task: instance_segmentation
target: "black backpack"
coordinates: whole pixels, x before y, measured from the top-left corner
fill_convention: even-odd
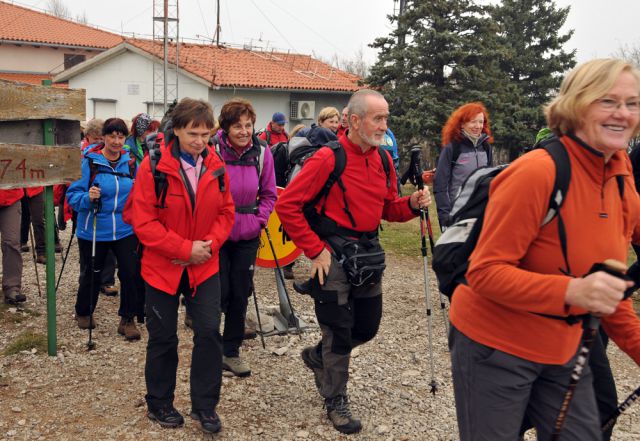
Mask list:
[[[465,277],[469,264],[469,258],[477,243],[483,224],[485,210],[488,202],[490,185],[493,179],[508,166],[507,165],[480,168],[471,173],[462,186],[451,211],[451,226],[441,235],[434,248],[432,266],[437,277],[440,291],[450,298],[459,283],[467,284]],[[563,144],[555,136],[541,142],[538,147],[546,150],[552,158],[555,165],[555,183],[549,199],[549,208],[541,226],[548,224],[558,216],[558,231],[565,267],[561,272],[570,275],[571,271],[567,255],[567,237],[560,210],[566,198],[571,178],[571,166],[569,157]],[[624,196],[624,176],[616,176],[621,200]]]
[[[280,187],[286,187],[291,167],[288,150],[288,142],[280,142],[270,147],[274,162],[276,185]]]

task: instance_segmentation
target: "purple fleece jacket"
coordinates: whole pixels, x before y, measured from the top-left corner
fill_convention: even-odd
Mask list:
[[[258,196],[258,214],[236,213],[234,225],[227,240],[236,241],[253,239],[259,236],[262,228],[266,225],[269,217],[274,208],[277,197],[275,181],[274,161],[270,149],[266,147],[260,182],[260,194],[258,195],[258,181],[257,168],[253,166],[227,164],[225,165],[230,181],[229,185],[235,206],[248,206],[255,202]],[[219,150],[225,162],[243,159],[258,161],[260,145],[258,140],[254,135],[252,145],[246,147],[240,156],[229,145],[228,138],[223,131],[219,130],[217,134],[219,141]]]

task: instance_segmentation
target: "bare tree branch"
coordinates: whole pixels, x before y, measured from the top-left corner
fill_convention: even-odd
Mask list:
[[[70,19],[71,17],[71,13],[69,9],[65,4],[63,0],[48,0],[47,5],[47,11],[53,15],[61,18]]]

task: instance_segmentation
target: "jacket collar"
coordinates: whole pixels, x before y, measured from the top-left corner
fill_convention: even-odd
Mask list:
[[[593,180],[601,185],[609,179],[615,176],[620,175],[626,176],[630,175],[627,156],[625,151],[618,151],[613,154],[609,161],[605,163],[604,154],[591,146],[571,132],[569,135],[562,136],[561,140],[573,158],[588,174]]]
[[[378,147],[374,146],[365,152],[363,152],[362,148],[357,144],[353,143],[349,138],[345,132],[339,139],[339,141],[345,149],[350,151],[355,154],[362,156],[367,156],[371,154],[375,151],[377,151]]]

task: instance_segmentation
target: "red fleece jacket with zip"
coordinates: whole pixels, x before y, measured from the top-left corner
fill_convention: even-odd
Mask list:
[[[333,185],[325,199],[320,200],[316,206],[317,212],[324,205],[325,215],[334,220],[341,227],[363,232],[373,231],[377,229],[381,219],[402,222],[410,220],[416,216],[409,204],[409,196],[399,198],[397,193],[395,169],[391,166],[389,179],[392,184],[387,188],[387,178],[377,148],[372,148],[363,153],[361,147],[351,142],[347,136],[341,136],[339,140],[346,152],[346,165],[341,177],[346,190],[345,194],[349,210],[355,219],[356,227],[352,225],[344,208],[343,192],[337,183]],[[280,196],[276,204],[276,211],[287,233],[296,245],[302,249],[306,256],[313,259],[320,254],[325,244],[311,229],[303,214],[303,206],[312,201],[321,190],[334,168],[335,156],[331,148],[323,147],[307,160],[301,170]],[[388,164],[393,164],[390,156]]]

